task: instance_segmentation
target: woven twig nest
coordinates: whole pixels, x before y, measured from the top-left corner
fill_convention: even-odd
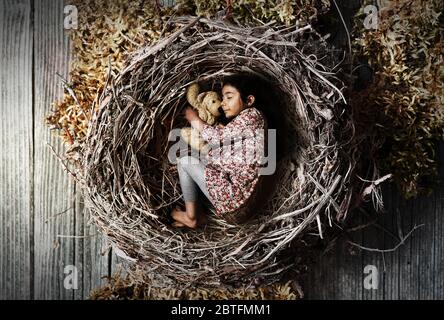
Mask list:
[[[131,55],[120,74],[111,78],[97,105],[87,134],[81,175],[86,203],[91,210],[93,220],[112,243],[146,271],[163,275],[180,283],[214,285],[244,281],[255,278],[274,279],[293,263],[293,258],[282,256],[281,252],[302,235],[312,232],[322,235],[323,226],[345,216],[355,196],[351,183],[354,169],[353,126],[342,92],[344,85],[337,79],[338,56],[310,26],[277,30],[269,26],[244,28],[223,22],[182,16],[174,22],[183,25],[182,29],[152,46],[143,48]],[[210,87],[217,87],[220,76],[239,71],[251,71],[265,78],[270,84],[270,93],[279,98],[269,107],[269,112],[278,115],[277,129],[285,127],[286,148],[281,153],[274,178],[276,184],[268,202],[247,222],[236,224],[225,221],[212,214],[206,227],[197,231],[176,229],[171,226],[170,210],[182,199],[176,166],[169,161],[167,154],[172,142],[168,140],[170,130],[185,126],[182,112],[186,105],[186,88],[196,80]]]

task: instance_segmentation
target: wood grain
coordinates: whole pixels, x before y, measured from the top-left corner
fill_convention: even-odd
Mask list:
[[[69,34],[64,28],[64,0],[37,0],[35,4],[35,76],[38,80],[35,84],[35,93],[36,107],[35,111],[36,153],[35,166],[40,169],[36,171],[35,224],[36,251],[35,268],[35,299],[81,299],[88,298],[92,289],[104,284],[102,277],[109,275],[108,259],[104,241],[89,223],[89,215],[82,203],[78,188],[65,171],[57,158],[49,148],[47,143],[53,146],[58,155],[63,155],[63,147],[59,138],[49,131],[43,120],[50,110],[52,101],[62,98],[63,90],[62,83],[56,73],[69,80],[70,47]],[[66,266],[75,266],[78,274],[77,289],[66,288],[64,285]],[[53,216],[65,211],[62,215]]]
[[[102,235],[98,233],[97,228],[93,224],[89,222],[90,218],[89,211],[85,208],[81,194],[77,191],[76,198],[76,233],[86,236],[83,238],[76,239],[75,245],[76,257],[76,264],[79,269],[79,288],[75,293],[75,299],[89,299],[92,290],[97,289],[103,286],[107,283],[106,279],[110,274],[110,259],[111,251],[106,241]]]
[[[75,235],[74,204],[74,185],[51,150],[49,145],[53,146],[57,154],[63,154],[63,148],[57,136],[49,131],[44,122],[44,117],[50,112],[52,102],[63,96],[63,88],[55,73],[59,73],[62,77],[67,78],[69,62],[69,42],[63,28],[63,4],[59,1],[48,1],[36,0],[34,4],[34,37],[35,41],[34,52],[34,61],[35,87],[34,91],[35,107],[34,113],[35,147],[35,196],[34,200],[35,212],[35,275],[34,280],[35,290],[34,299],[73,299],[73,290],[64,288],[65,270],[66,266],[74,265],[74,240],[69,237]]]
[[[32,297],[33,239],[33,214],[34,210],[33,197],[34,186],[33,167],[34,148],[33,143],[34,138],[33,133],[32,58],[33,48],[31,11],[30,0],[14,1],[0,1],[0,112],[0,143],[1,153],[0,176],[0,299],[28,299]]]

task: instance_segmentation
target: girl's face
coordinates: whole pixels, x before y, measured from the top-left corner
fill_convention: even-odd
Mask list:
[[[223,100],[221,105],[226,117],[228,118],[232,118],[236,116],[248,106],[244,104],[241,98],[240,92],[234,87],[230,85],[225,85],[222,89],[222,96]],[[249,106],[254,102],[254,96],[249,96],[247,102]]]

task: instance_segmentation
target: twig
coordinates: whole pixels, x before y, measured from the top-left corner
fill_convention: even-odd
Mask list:
[[[55,214],[51,216],[51,217],[44,221],[46,223],[47,223],[51,220],[56,218],[61,215],[67,212],[72,209],[74,209],[74,207],[71,207],[66,209],[61,212]]]
[[[59,235],[61,234],[57,235],[57,238],[67,238],[80,239],[91,238],[95,237],[100,234],[87,235],[85,236],[68,235]]]
[[[397,250],[401,245],[405,244],[405,242],[414,231],[419,228],[423,226],[424,226],[424,224],[418,225],[420,226],[415,225],[412,229],[405,237],[401,238],[399,243],[393,248],[389,249],[384,249],[370,248],[362,246],[354,242],[350,241],[348,241],[348,243],[361,249],[365,251],[376,252],[385,253],[389,252],[393,252]]]

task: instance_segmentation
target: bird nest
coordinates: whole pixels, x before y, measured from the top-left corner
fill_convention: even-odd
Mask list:
[[[162,275],[179,283],[214,285],[245,282],[254,279],[276,279],[294,263],[294,258],[284,252],[303,235],[312,234],[322,236],[324,227],[343,217],[358,198],[356,190],[361,190],[353,178],[356,161],[351,113],[343,95],[344,85],[337,77],[339,62],[338,55],[310,26],[275,29],[270,25],[251,28],[245,28],[220,20],[216,21],[193,17],[179,17],[173,23],[183,26],[180,30],[150,46],[141,49],[130,55],[119,75],[108,78],[106,88],[95,104],[84,147],[80,175],[86,203],[91,211],[93,221],[123,256],[133,261],[146,272]],[[279,141],[287,142],[279,151],[272,192],[266,203],[256,210],[254,217],[243,223],[232,223],[210,213],[206,227],[195,231],[172,228],[170,213],[173,206],[182,201],[176,166],[168,158],[169,149],[173,142],[168,140],[171,130],[185,126],[182,112],[186,105],[186,88],[196,80],[209,88],[220,89],[220,77],[240,71],[251,72],[268,81],[270,96],[274,97],[274,104],[266,106],[269,114],[274,116]]]

